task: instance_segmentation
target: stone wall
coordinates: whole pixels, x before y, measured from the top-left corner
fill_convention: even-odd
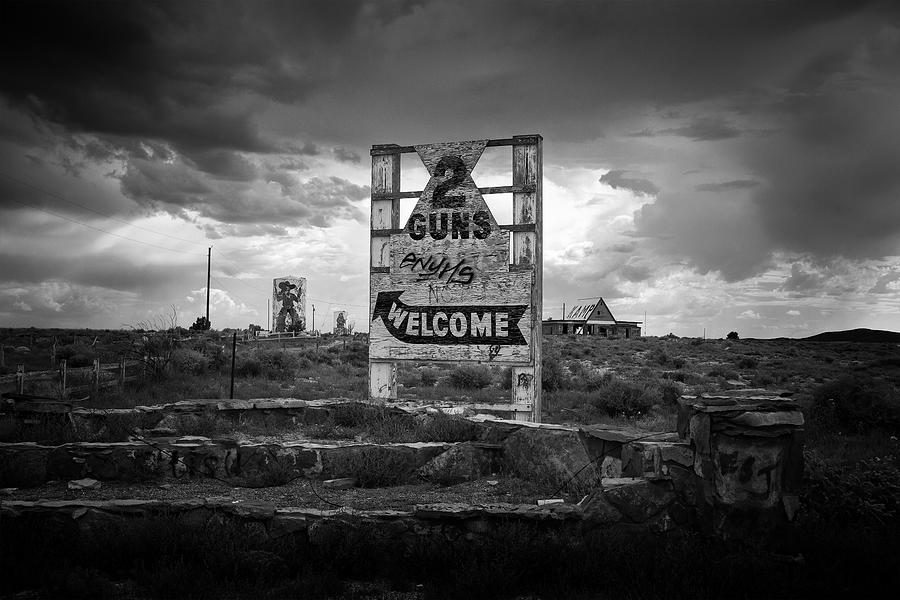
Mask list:
[[[85,478],[132,481],[212,477],[243,486],[279,485],[296,478],[330,479],[355,477],[359,485],[380,486],[427,481],[445,485],[503,473],[551,485],[557,490],[547,500],[566,499],[584,522],[596,526],[637,525],[658,532],[686,526],[726,537],[761,534],[793,518],[798,506],[797,494],[802,478],[803,417],[796,402],[757,390],[722,394],[680,398],[678,433],[655,433],[595,426],[575,427],[507,421],[480,415],[472,417],[474,439],[469,442],[396,444],[237,443],[197,437],[161,437],[118,443],[75,443],[49,447],[33,443],[0,444],[0,487],[40,486],[44,481]],[[157,433],[175,433],[166,425],[176,425],[181,416],[203,414],[232,423],[311,424],[326,418],[339,401],[258,400],[225,402],[186,402],[135,411],[146,415]],[[76,417],[100,424],[113,413],[79,412]],[[367,478],[369,467],[382,475]]]

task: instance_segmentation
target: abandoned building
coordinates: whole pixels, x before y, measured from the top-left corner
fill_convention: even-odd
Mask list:
[[[564,307],[563,312],[565,318],[558,320],[551,318],[542,321],[542,332],[546,335],[594,335],[609,338],[639,338],[641,334],[641,322],[617,320],[613,315],[603,299],[584,299],[570,305],[571,309],[566,313]]]

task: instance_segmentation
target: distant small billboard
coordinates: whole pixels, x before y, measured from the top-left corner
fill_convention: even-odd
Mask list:
[[[301,277],[286,276],[273,280],[273,312],[272,316],[273,328],[275,332],[297,332],[306,330],[305,310],[306,304],[306,279]]]
[[[336,335],[347,335],[349,332],[348,314],[346,310],[334,310],[334,316],[333,333]]]

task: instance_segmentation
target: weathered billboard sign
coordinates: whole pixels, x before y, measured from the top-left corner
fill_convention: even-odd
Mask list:
[[[273,332],[304,331],[306,327],[305,309],[306,305],[306,278],[287,276],[273,279],[273,291],[272,314]]]
[[[511,365],[532,369],[525,375],[533,380],[535,360],[540,356],[540,136],[522,136],[510,139],[436,143],[409,147],[381,146],[373,147],[372,263],[370,293],[370,359],[371,363],[401,361],[461,361]],[[480,190],[471,176],[487,145],[513,145],[513,178],[519,185]],[[423,191],[415,193],[418,201],[405,222],[400,224],[398,199],[412,194],[399,191],[399,152],[416,151],[430,177]],[[514,224],[500,226],[484,199],[482,193],[513,192]],[[373,377],[378,386],[370,390],[374,397],[392,397],[392,382],[381,376]]]
[[[346,310],[334,310],[334,315],[333,334],[338,335],[347,335],[349,332],[348,314]]]

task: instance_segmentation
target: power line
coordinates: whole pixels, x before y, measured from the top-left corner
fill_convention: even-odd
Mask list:
[[[341,305],[367,309],[370,308],[366,305],[362,305],[344,302],[308,297],[309,301],[332,305]],[[265,289],[262,287],[257,288],[245,283],[241,279],[231,278],[237,283],[247,289],[256,293],[264,294],[267,296],[271,293],[270,288],[266,284]]]
[[[175,240],[198,245],[205,246],[206,244],[182,238],[147,228],[116,217],[74,201],[67,198],[57,193],[28,182],[20,180],[0,171],[0,176],[19,184],[52,197],[89,211],[114,221],[157,235],[163,236]]]
[[[220,281],[213,277],[210,279],[215,283],[224,291],[245,305],[249,309],[253,310],[252,305],[237,295],[233,293],[233,291],[226,288]]]
[[[178,250],[143,241],[106,230],[57,213],[23,200],[13,198],[9,198],[13,201],[35,209],[45,213],[80,225],[99,232],[133,242],[175,253],[191,256],[200,256],[200,254]]]

